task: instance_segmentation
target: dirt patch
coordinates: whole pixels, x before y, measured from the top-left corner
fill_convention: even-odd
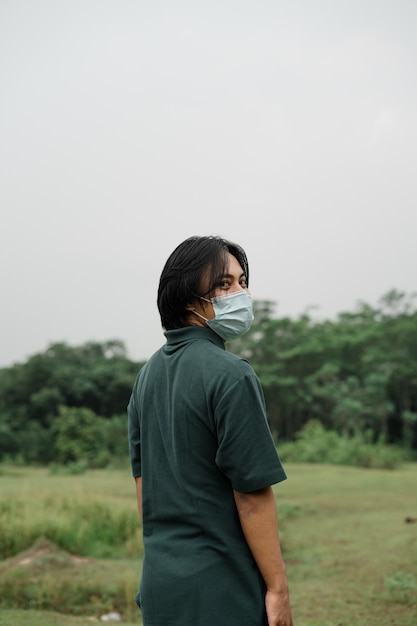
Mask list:
[[[83,564],[92,561],[87,558],[83,558],[72,554],[62,549],[51,541],[43,537],[37,540],[32,546],[13,557],[3,562],[2,565],[8,568],[23,567],[42,564],[46,563],[60,565],[76,564]]]

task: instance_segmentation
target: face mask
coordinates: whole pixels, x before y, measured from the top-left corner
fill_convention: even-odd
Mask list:
[[[249,330],[254,319],[251,296],[247,291],[238,291],[222,296],[218,296],[208,300],[201,297],[201,299],[211,303],[215,314],[214,319],[207,319],[195,311],[194,313],[206,321],[207,325],[221,337],[227,339],[243,334]]]

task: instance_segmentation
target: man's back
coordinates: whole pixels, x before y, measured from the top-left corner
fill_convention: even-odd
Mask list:
[[[141,587],[141,608],[147,624],[194,626],[242,626],[262,623],[264,584],[243,535],[234,502],[233,489],[256,490],[285,478],[273,445],[262,407],[262,396],[257,379],[248,363],[225,351],[223,342],[210,329],[191,327],[167,332],[167,344],[151,358],[139,376],[129,410],[131,423],[137,421],[140,434],[140,461],[142,480],[143,529],[145,556]],[[158,621],[149,621],[148,616],[157,616]]]

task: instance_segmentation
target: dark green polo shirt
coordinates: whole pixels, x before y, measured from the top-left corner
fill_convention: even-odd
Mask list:
[[[193,326],[166,332],[167,343],[151,357],[139,374],[128,406],[130,451],[133,475],[142,477],[143,501],[143,537],[145,553],[139,598],[145,626],[260,626],[265,623],[264,604],[264,583],[245,541],[234,502],[233,491],[250,492],[283,481],[286,476],[277,454],[266,419],[263,395],[259,381],[248,362],[226,351],[223,340],[210,329]]]

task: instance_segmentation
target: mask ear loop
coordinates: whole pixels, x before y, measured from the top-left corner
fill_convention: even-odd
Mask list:
[[[206,318],[197,312],[196,310],[194,310],[190,311],[202,319],[206,322],[210,321]]]
[[[210,320],[199,313],[194,309],[193,309],[190,311],[202,319],[207,323]],[[213,302],[209,299],[204,298],[204,297],[197,294],[193,294],[196,298],[200,299],[208,303],[212,303]]]
[[[212,302],[211,299],[208,299],[193,292],[192,293],[192,294],[195,298],[200,299],[206,302],[210,303]]]

